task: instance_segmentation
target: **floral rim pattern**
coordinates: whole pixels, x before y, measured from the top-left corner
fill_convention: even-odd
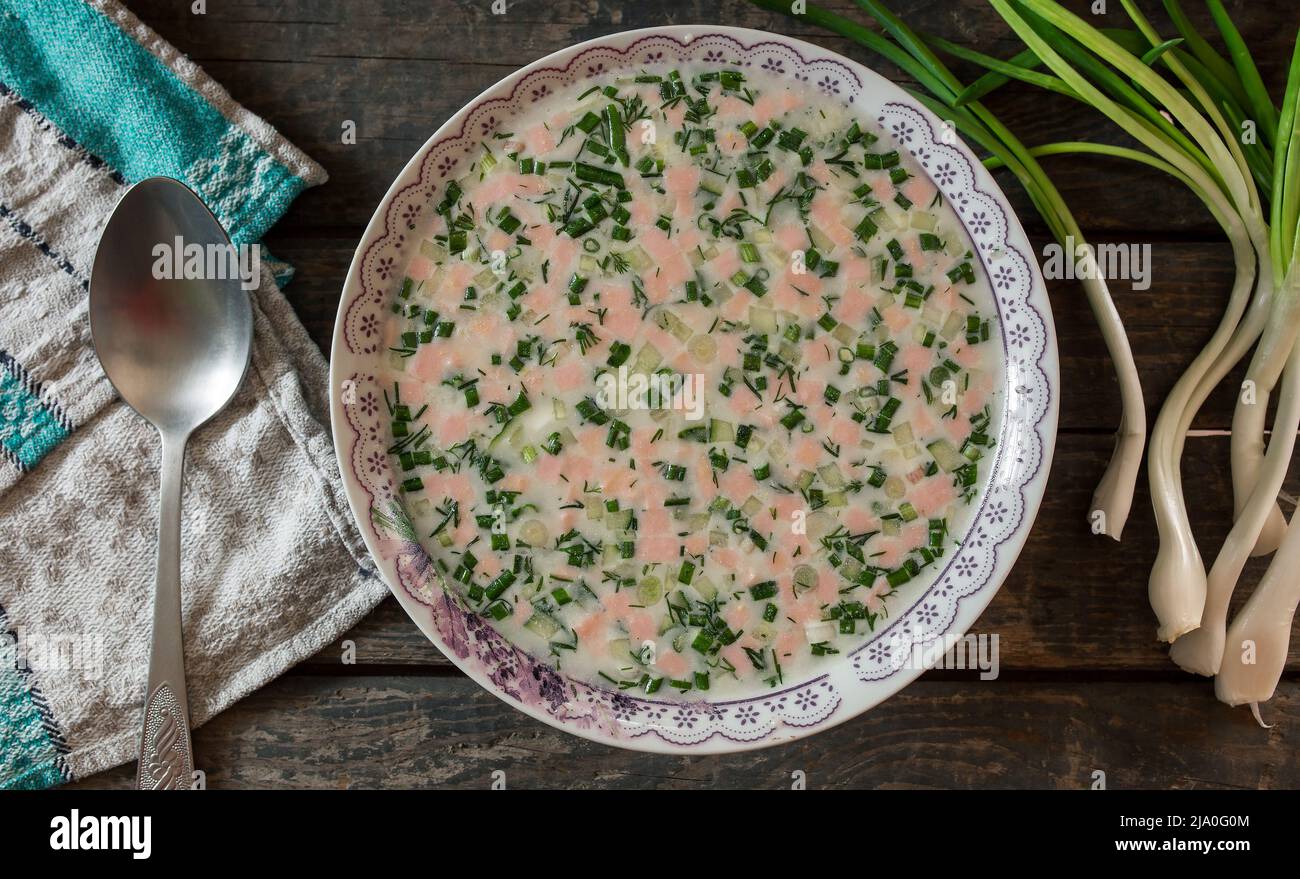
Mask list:
[[[995,185],[986,190],[973,159],[953,137],[895,87],[857,65],[805,43],[748,30],[674,27],[609,36],[547,58],[500,82],[455,117],[412,159],[377,210],[351,268],[335,331],[332,372],[335,441],[353,509],[383,576],[414,619],[448,657],[486,688],[541,720],[599,741],[652,750],[733,750],[784,741],[846,719],[893,693],[921,672],[904,663],[914,643],[948,634],[964,600],[978,598],[977,614],[992,596],[1022,543],[1038,503],[1055,433],[1054,338],[1036,265],[1011,239],[1023,235]],[[554,90],[607,71],[661,63],[706,62],[792,77],[876,119],[884,132],[915,157],[961,218],[993,286],[1007,368],[998,445],[991,476],[964,542],[926,592],[830,671],[781,689],[726,702],[678,702],[633,696],[571,680],[517,648],[441,588],[427,552],[408,528],[387,454],[381,385],[385,304],[417,239],[422,215],[455,171],[501,123]],[[879,690],[865,701],[851,692],[865,688]],[[866,107],[873,94],[882,104]]]

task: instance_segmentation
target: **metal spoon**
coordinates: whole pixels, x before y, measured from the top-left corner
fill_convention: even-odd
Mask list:
[[[224,408],[240,384],[250,358],[252,323],[250,300],[238,277],[193,279],[159,279],[176,244],[230,247],[230,241],[220,224],[199,198],[179,181],[157,176],[134,184],[117,204],[101,236],[92,269],[89,302],[92,342],[104,371],[123,399],[160,432],[162,446],[159,531],[152,644],[137,784],[140,789],[188,789],[192,783],[193,763],[182,637],[180,575],[181,498],[184,451],[189,434]]]

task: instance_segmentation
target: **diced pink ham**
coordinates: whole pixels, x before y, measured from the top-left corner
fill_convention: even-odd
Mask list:
[[[857,506],[850,506],[845,511],[842,518],[843,524],[851,533],[859,534],[879,530],[880,520],[865,507]]]
[[[846,417],[847,418],[837,418],[831,426],[831,439],[834,443],[844,446],[856,446],[862,435],[862,429],[860,425]]]
[[[749,468],[739,465],[734,465],[718,477],[719,487],[724,496],[736,503],[741,503],[757,490],[758,484]]]
[[[690,669],[690,663],[681,654],[671,650],[665,650],[658,653],[655,664],[657,668],[670,678],[679,679],[684,679]]]
[[[441,414],[436,420],[436,427],[438,442],[444,449],[465,441],[470,436],[470,414],[464,411]]]
[[[779,633],[773,643],[773,648],[779,656],[786,657],[794,655],[805,643],[805,637],[802,627],[791,627]]]
[[[934,359],[934,353],[931,349],[919,344],[911,343],[905,343],[901,347],[895,362],[900,364],[909,371],[909,376],[921,378],[926,376]]]
[[[723,244],[719,248],[719,254],[706,263],[712,277],[719,281],[727,281],[738,271],[741,265],[741,259],[737,248]]]
[[[660,536],[672,533],[670,512],[665,509],[650,509],[642,513],[639,517],[639,533],[643,536]]]
[[[556,140],[552,132],[545,125],[539,124],[529,129],[525,134],[524,141],[530,155],[536,157],[550,153],[556,146]]]
[[[639,561],[646,562],[672,562],[677,560],[678,556],[679,540],[673,535],[660,535],[658,536],[639,536],[636,542],[636,556]]]
[[[940,473],[925,479],[916,485],[909,493],[908,498],[920,516],[928,518],[940,513],[956,500],[957,494],[951,474]]]
[[[653,639],[656,634],[656,627],[654,618],[652,614],[643,610],[632,610],[627,615],[626,622],[630,638],[638,642],[642,642]]]
[[[902,185],[903,194],[916,206],[923,209],[928,207],[934,198],[937,191],[933,183],[925,175],[914,175]]]
[[[534,470],[540,482],[544,484],[551,484],[558,482],[563,470],[563,456],[554,456],[547,453],[542,453],[534,465]]]
[[[734,631],[740,631],[748,625],[750,618],[750,610],[747,604],[740,602],[732,602],[727,605],[723,612],[723,617],[728,626]]]
[[[962,344],[949,352],[954,361],[964,368],[969,369],[979,367],[982,361],[982,353],[978,346]]]
[[[793,451],[793,457],[796,462],[807,469],[814,469],[819,463],[824,452],[819,440],[809,437],[802,437],[795,441]]]
[[[583,361],[576,359],[572,359],[567,362],[556,367],[552,372],[552,382],[555,388],[562,392],[571,392],[585,383],[587,376],[587,370]]]
[[[889,329],[897,336],[901,336],[903,332],[911,325],[913,318],[909,310],[895,304],[890,304],[880,311],[881,315]]]
[[[601,598],[601,604],[609,614],[617,618],[624,618],[628,614],[632,602],[630,594],[625,590],[606,593]]]
[[[810,214],[816,224],[831,241],[840,246],[847,246],[855,240],[854,232],[845,222],[843,205],[836,196],[825,190],[821,190],[811,201]]]
[[[784,250],[788,252],[807,249],[808,241],[805,229],[798,222],[787,222],[780,225],[776,230],[773,237],[776,243]]]
[[[584,650],[591,650],[596,656],[605,653],[606,643],[602,637],[608,625],[606,614],[599,612],[593,612],[583,617],[574,623],[573,627]]]
[[[654,262],[654,270],[644,278],[648,281],[651,276],[659,278],[666,286],[675,290],[693,277],[694,272],[685,255],[679,247],[677,242],[672,239],[662,230],[652,225],[639,236],[638,242]]]
[[[432,276],[434,268],[432,261],[425,257],[420,255],[415,255],[408,266],[406,274],[416,281],[429,279]]]

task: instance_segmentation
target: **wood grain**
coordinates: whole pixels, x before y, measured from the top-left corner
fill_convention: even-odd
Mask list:
[[[1300,784],[1300,763],[1294,760],[1296,728],[1300,721],[1300,685],[1286,684],[1266,709],[1274,729],[1259,729],[1245,709],[1230,710],[1215,701],[1209,685],[1131,680],[1101,682],[941,681],[923,679],[871,711],[808,740],[746,753],[710,757],[646,754],[596,745],[531,719],[462,678],[289,676],[272,683],[195,732],[196,761],[211,787],[306,788],[432,787],[489,788],[495,772],[504,772],[506,788],[790,788],[796,771],[804,773],[808,788],[1089,788],[1095,771],[1105,772],[1107,788],[1293,788]],[[78,787],[129,787],[132,779],[128,766],[84,780]]]

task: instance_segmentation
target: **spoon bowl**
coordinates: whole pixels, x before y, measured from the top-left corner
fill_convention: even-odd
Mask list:
[[[185,277],[186,251],[198,246],[204,258],[199,274],[209,275],[207,253],[223,255],[231,240],[203,202],[181,182],[158,176],[137,183],[122,197],[101,237],[91,275],[90,324],[95,349],[109,379],[127,404],[162,431],[188,433],[221,410],[237,390],[250,358],[252,317],[250,301],[238,278]]]
[[[89,310],[93,344],[104,371],[124,400],[159,431],[161,438],[158,551],[151,647],[137,786],[144,789],[185,789],[191,787],[194,773],[184,661],[180,575],[181,496],[185,444],[191,432],[217,414],[236,393],[249,363],[252,338],[252,311],[227,234],[202,201],[179,181],[152,177],[131,187],[117,204],[102,233],[91,273]]]

